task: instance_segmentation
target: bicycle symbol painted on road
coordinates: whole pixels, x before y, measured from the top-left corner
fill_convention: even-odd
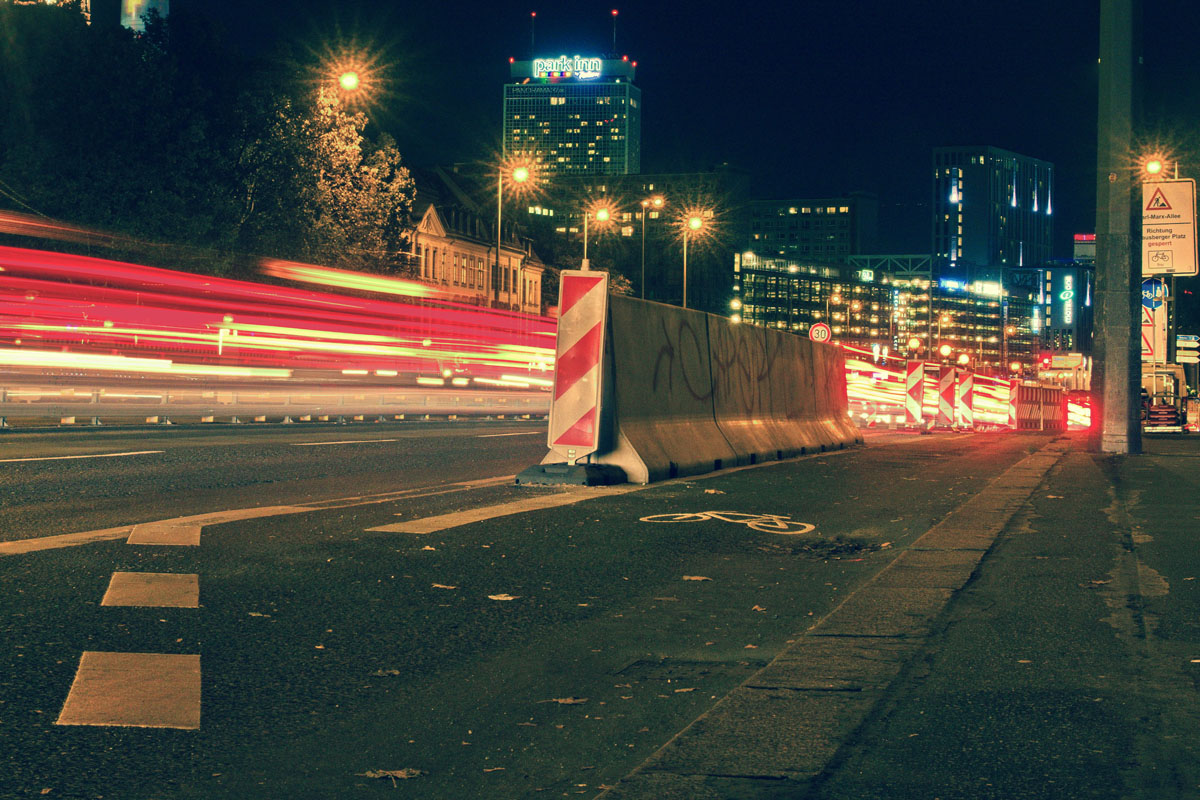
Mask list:
[[[732,523],[743,524],[752,529],[762,532],[795,535],[807,533],[815,529],[815,525],[792,520],[787,515],[763,514],[756,514],[726,511],[707,511],[692,513],[670,513],[653,515],[641,518],[639,521],[657,523],[674,523],[697,522],[713,519]]]

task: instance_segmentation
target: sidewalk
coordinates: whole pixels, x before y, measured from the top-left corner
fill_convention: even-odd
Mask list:
[[[1017,798],[1200,798],[1200,590],[1200,552],[1194,543],[1200,511],[1200,441],[1193,438],[1148,439],[1143,456],[1103,457],[1086,452],[1082,436],[1061,437],[1014,467],[914,544],[897,562],[811,628],[781,655],[602,797],[617,798]]]

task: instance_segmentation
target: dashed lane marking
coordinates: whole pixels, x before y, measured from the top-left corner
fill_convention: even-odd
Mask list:
[[[475,438],[492,438],[514,436],[545,435],[545,431],[530,431],[528,432],[520,432],[496,434],[479,435]]]
[[[108,588],[101,602],[101,606],[200,608],[198,574],[123,572],[114,572]]]
[[[99,458],[122,457],[163,453],[163,450],[151,450],[149,451],[136,451],[96,454],[72,455],[59,456],[0,459],[0,463],[7,463],[64,460]]]
[[[333,441],[318,441],[312,442],[292,443],[292,446],[314,446],[337,445],[368,443],[393,442],[400,441],[395,438],[385,438],[383,439],[353,440]]]
[[[169,520],[135,525],[132,530],[126,544],[135,545],[199,546],[202,525],[192,523],[181,523]]]
[[[200,527],[243,519],[326,510],[389,502],[397,499],[434,496],[511,483],[516,476],[508,475],[378,494],[344,497],[295,506],[274,506],[226,511],[147,523],[133,524],[104,529],[44,537],[28,538],[0,543],[0,557],[74,546],[125,538],[139,525],[177,525],[190,522]]]
[[[201,671],[199,654],[129,653],[84,651],[76,675],[56,724],[61,725],[122,726],[197,730],[200,725],[201,699]]]

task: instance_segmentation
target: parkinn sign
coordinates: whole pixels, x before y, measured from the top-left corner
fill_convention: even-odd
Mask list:
[[[577,55],[573,57],[563,55],[556,58],[533,60],[533,71],[535,75],[544,75],[550,73],[573,73],[578,77],[592,77],[599,76],[602,70],[602,58],[583,58]]]

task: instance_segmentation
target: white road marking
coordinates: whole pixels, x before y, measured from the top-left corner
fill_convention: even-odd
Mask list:
[[[118,571],[113,574],[108,588],[101,602],[101,606],[199,608],[199,583],[197,574],[125,572]]]
[[[200,654],[129,653],[85,651],[61,713],[55,724],[196,729],[200,727],[201,697]]]
[[[491,438],[511,436],[545,435],[545,431],[532,431],[528,432],[522,432],[510,433],[494,434],[480,435],[475,438]]]
[[[184,546],[199,546],[202,525],[193,523],[182,523],[168,520],[135,525],[127,541],[129,545],[161,545]]]
[[[647,488],[639,485],[599,491],[594,488],[584,490],[534,496],[522,500],[396,523],[366,529],[375,532],[393,532],[417,534],[426,534],[473,523],[524,512],[573,504],[587,500],[618,495]]]
[[[354,440],[334,441],[324,441],[297,443],[291,443],[295,446],[319,446],[330,445],[353,444],[364,443],[387,442],[395,442],[399,439],[391,438],[385,439]]]
[[[74,455],[43,457],[14,458],[10,459],[0,459],[0,463],[28,462],[39,461],[64,460],[96,458],[120,457],[162,453],[165,451],[159,450],[153,450],[149,451],[136,451],[112,453],[80,455]]]

